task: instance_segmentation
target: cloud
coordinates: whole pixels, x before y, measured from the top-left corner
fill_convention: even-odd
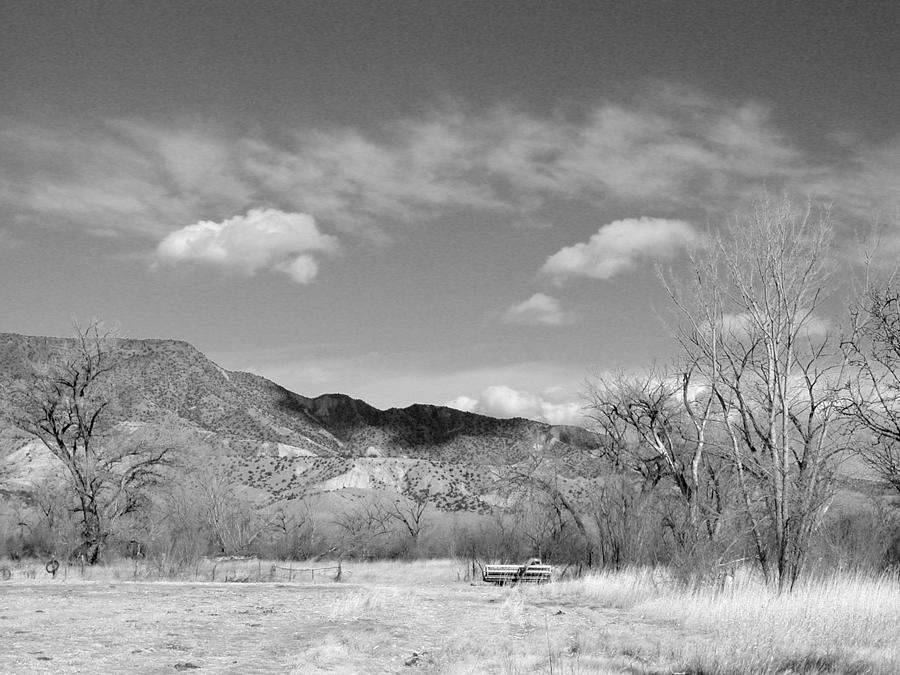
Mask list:
[[[568,397],[561,388],[552,387],[540,394],[514,389],[505,385],[492,385],[483,390],[477,398],[464,395],[458,397],[447,403],[449,407],[494,417],[505,418],[521,417],[553,424],[570,424],[575,425],[584,424],[585,420],[581,403]]]
[[[379,408],[405,407],[414,403],[449,405],[466,410],[478,410],[480,398],[475,392],[481,392],[498,383],[522,392],[534,391],[542,401],[559,408],[547,407],[554,420],[553,410],[577,411],[581,404],[580,392],[585,375],[584,363],[567,364],[539,361],[522,361],[499,363],[497,358],[482,367],[449,369],[445,359],[435,359],[432,353],[405,349],[397,353],[367,352],[348,357],[345,346],[337,338],[317,345],[301,344],[279,349],[211,353],[210,357],[226,369],[252,372],[268,378],[293,391],[309,396],[332,392],[340,392],[362,399]],[[541,407],[533,409],[543,416]]]
[[[446,404],[450,407],[467,412],[476,412],[479,407],[479,399],[464,395],[461,395]]]
[[[552,199],[631,200],[672,206],[709,203],[709,192],[730,193],[737,183],[752,182],[756,191],[763,179],[791,173],[803,158],[773,126],[766,108],[750,102],[736,106],[708,96],[680,94],[662,86],[659,92],[630,106],[600,102],[576,117],[558,113],[539,117],[501,104],[482,112],[466,112],[452,105],[421,116],[389,120],[374,128],[302,126],[275,130],[277,143],[264,133],[244,134],[209,125],[161,125],[134,119],[113,119],[76,131],[19,124],[0,128],[5,151],[0,173],[17,208],[35,216],[64,217],[71,222],[154,234],[211,212],[222,218],[262,201],[310,214],[350,230],[390,219],[421,222],[454,208],[488,210],[516,218],[548,206]]]
[[[139,119],[108,119],[74,129],[0,120],[0,212],[9,222],[55,224],[99,233],[113,231],[155,239],[184,223],[224,219],[260,203],[275,204],[285,210],[309,214],[330,227],[363,236],[390,237],[396,227],[425,224],[451,212],[480,211],[502,222],[546,222],[558,214],[560,204],[650,209],[659,213],[691,212],[715,220],[726,216],[764,185],[828,199],[858,215],[900,200],[899,138],[874,147],[857,140],[850,144],[839,133],[823,140],[815,155],[800,148],[777,124],[770,108],[754,100],[736,102],[658,82],[652,92],[633,97],[629,103],[602,100],[574,111],[559,109],[542,116],[502,104],[474,112],[461,105],[441,106],[426,114],[382,121],[367,127],[298,125],[250,132],[208,124],[161,124]]]
[[[814,200],[833,204],[836,212],[871,226],[874,222],[885,218],[896,220],[900,206],[900,135],[875,145],[855,137],[848,144],[842,141],[839,154],[840,162],[830,166],[820,167],[805,173],[798,182],[797,193],[808,195]]]
[[[751,314],[744,312],[739,313],[726,313],[721,316],[720,324],[720,332],[727,338],[736,339],[740,340],[752,336],[754,329],[753,320]],[[707,322],[701,327],[711,332],[711,328],[714,322]]]
[[[550,118],[531,117],[500,108],[487,118],[495,141],[485,145],[490,170],[533,200],[553,196],[625,204],[639,204],[644,208],[667,209],[689,208],[728,214],[744,195],[757,192],[763,183],[780,185],[792,180],[806,169],[810,162],[771,121],[770,109],[753,101],[735,104],[691,90],[660,83],[654,91],[628,105],[606,102],[585,110],[585,115],[576,121],[557,114]]]
[[[740,312],[738,313],[723,313],[717,323],[722,336],[726,339],[741,341],[759,334],[757,323],[749,312]],[[829,318],[816,314],[803,315],[800,309],[803,322],[796,327],[797,335],[802,339],[816,340],[828,337],[834,330],[834,324]],[[698,328],[704,333],[709,335],[711,325],[710,321],[703,321]]]
[[[583,365],[565,366],[542,362],[519,362],[466,370],[444,371],[434,369],[434,359],[420,355],[369,353],[351,357],[326,355],[335,348],[332,342],[313,349],[303,345],[286,349],[254,351],[249,353],[220,353],[209,355],[226,369],[252,372],[268,378],[293,391],[309,396],[330,392],[340,392],[362,399],[379,408],[402,407],[417,403],[449,406],[461,410],[497,417],[523,417],[552,424],[585,425],[581,399],[577,392],[584,377]],[[476,395],[457,395],[461,391],[481,391]],[[502,386],[491,382],[506,382]]]
[[[574,313],[564,310],[559,300],[543,293],[536,293],[527,300],[514,304],[503,314],[502,321],[506,323],[513,323],[529,325],[562,326],[573,324],[576,318]]]
[[[618,220],[602,227],[588,241],[565,247],[548,258],[541,269],[542,273],[552,277],[588,277],[598,279],[609,279],[619,274],[630,271],[642,260],[653,258],[670,258],[686,246],[699,242],[700,238],[691,225],[684,221],[645,217],[638,219]]]
[[[313,253],[334,254],[338,249],[338,240],[333,236],[321,233],[312,217],[302,213],[286,213],[278,210],[258,208],[219,222],[201,221],[170,233],[159,244],[156,250],[157,258],[163,262],[172,263],[197,262],[238,269],[250,275],[264,269],[282,272],[290,276],[295,282],[303,284],[311,282],[318,272],[318,265]]]

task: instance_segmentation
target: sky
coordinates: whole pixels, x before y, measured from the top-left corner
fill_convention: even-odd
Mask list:
[[[523,416],[559,424],[579,421],[585,379],[595,372],[639,367],[676,351],[663,319],[668,303],[654,271],[656,260],[677,269],[689,247],[766,191],[833,205],[840,237],[847,241],[900,206],[900,3],[867,2],[530,2],[361,2],[61,2],[0,0],[0,332],[70,336],[73,320],[103,319],[128,337],[186,339],[226,369],[254,371],[306,396],[339,391],[383,408],[430,402],[498,416]]]

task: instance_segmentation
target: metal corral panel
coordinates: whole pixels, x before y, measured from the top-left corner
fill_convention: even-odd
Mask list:
[[[543,583],[551,581],[552,569],[551,565],[535,564],[528,565],[486,565],[483,569],[483,580],[488,583],[503,584],[520,582],[535,583]]]

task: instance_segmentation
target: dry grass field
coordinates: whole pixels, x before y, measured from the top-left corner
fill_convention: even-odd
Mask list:
[[[814,580],[788,596],[774,596],[752,578],[740,575],[723,590],[686,591],[675,588],[662,571],[642,570],[600,575],[538,587],[502,588],[464,580],[465,567],[453,561],[346,563],[340,583],[325,575],[294,577],[294,582],[226,582],[221,579],[247,579],[266,567],[260,563],[206,563],[182,581],[147,581],[147,570],[131,565],[63,570],[53,580],[37,565],[11,565],[12,579],[0,582],[0,673],[158,673],[187,671],[225,673],[495,673],[510,674],[667,673],[900,673],[900,584],[896,578],[863,579],[850,576]]]

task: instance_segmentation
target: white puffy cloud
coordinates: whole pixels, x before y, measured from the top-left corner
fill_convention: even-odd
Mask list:
[[[466,412],[475,412],[479,406],[479,401],[477,398],[473,398],[469,396],[461,395],[447,403],[448,406]]]
[[[513,323],[533,325],[559,326],[573,324],[576,316],[573,312],[564,310],[559,300],[543,293],[536,293],[529,298],[508,308],[501,319],[506,323]]]
[[[258,208],[219,222],[201,221],[170,233],[157,246],[156,254],[159,260],[170,263],[197,262],[235,268],[249,275],[265,269],[283,272],[299,284],[309,283],[317,275],[318,265],[313,253],[332,254],[338,250],[338,241],[335,237],[321,233],[311,215],[300,213],[286,213],[279,210]]]
[[[585,421],[581,403],[570,396],[560,387],[552,387],[539,394],[515,389],[505,385],[494,385],[486,388],[475,398],[464,395],[457,397],[446,404],[451,407],[470,412],[501,418],[521,417],[553,424],[565,424],[580,425]]]
[[[690,224],[686,221],[644,217],[618,220],[601,227],[588,241],[566,247],[549,257],[541,269],[542,273],[557,278],[582,276],[599,279],[606,279],[631,270],[642,260],[654,258],[671,258],[681,249],[700,240],[699,236]]]

